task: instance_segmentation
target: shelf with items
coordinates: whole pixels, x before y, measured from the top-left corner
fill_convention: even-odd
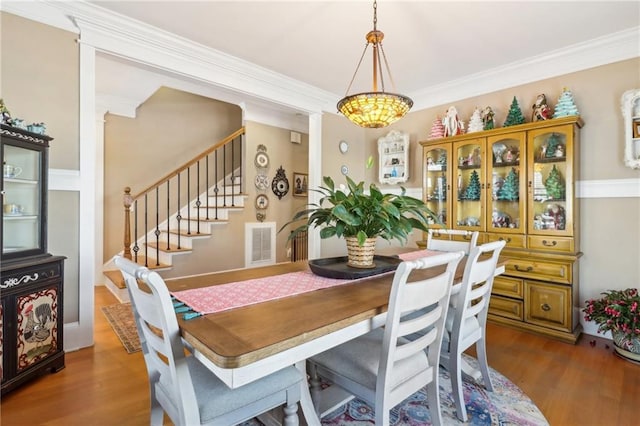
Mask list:
[[[621,109],[623,117],[624,127],[624,162],[626,166],[636,169],[640,169],[640,89],[627,90],[622,96],[621,101]]]
[[[579,319],[575,314],[578,303],[578,260],[582,254],[579,250],[578,209],[573,188],[578,177],[579,165],[579,131],[583,123],[579,117],[570,116],[434,140],[420,142],[423,148],[424,198],[434,212],[440,203],[448,207],[442,211],[447,228],[480,231],[479,243],[503,240],[508,242],[501,255],[506,262],[506,272],[495,279],[489,313],[489,317],[492,321],[555,338],[570,343],[575,343],[581,331]],[[446,201],[438,199],[434,178],[439,174],[445,175],[447,184]],[[448,158],[442,171],[433,170],[437,160],[443,152]]]
[[[378,139],[379,173],[379,182],[383,184],[392,184],[403,183],[407,181],[409,177],[409,134],[395,130],[390,132],[385,136]]]

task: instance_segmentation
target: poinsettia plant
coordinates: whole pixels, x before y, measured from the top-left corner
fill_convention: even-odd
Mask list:
[[[599,326],[597,331],[603,333],[607,331],[623,333],[626,339],[636,338],[640,337],[640,296],[637,288],[629,288],[625,290],[611,290],[601,293],[603,297],[596,299],[590,299],[586,301],[586,305],[583,310],[585,320],[596,322]]]

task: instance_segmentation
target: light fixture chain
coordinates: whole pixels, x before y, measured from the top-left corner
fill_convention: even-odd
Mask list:
[[[366,53],[366,51],[369,45],[368,41],[365,46],[361,57],[359,61],[355,71],[349,84],[347,90],[346,88],[345,96],[348,94],[356,77],[356,76],[364,58]]]
[[[374,0],[373,7],[374,11],[373,26],[374,32],[377,28],[377,2],[378,1]]]

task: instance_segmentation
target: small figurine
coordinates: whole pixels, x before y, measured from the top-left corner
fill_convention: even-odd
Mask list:
[[[1,97],[0,100],[0,123],[10,125],[12,125],[12,119],[10,113],[5,104],[3,99]]]
[[[487,105],[482,112],[483,129],[485,130],[489,130],[494,129],[494,115],[495,115],[491,107]]]
[[[555,151],[555,157],[560,158],[564,157],[564,149],[562,145],[558,145]]]
[[[515,162],[517,159],[517,150],[512,147],[509,147],[504,155],[504,161],[508,162],[509,163]]]
[[[545,94],[539,94],[537,97],[535,102],[532,107],[532,122],[550,119],[552,115],[551,113],[551,109],[548,105]]]
[[[444,128],[444,137],[459,135],[464,133],[464,127],[462,123],[459,119],[457,110],[454,106],[450,106],[447,110],[445,116],[442,121]]]

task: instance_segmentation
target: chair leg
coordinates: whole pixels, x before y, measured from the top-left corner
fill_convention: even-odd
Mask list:
[[[450,367],[449,371],[452,385],[452,392],[456,407],[457,416],[460,421],[467,422],[467,416],[463,392],[462,377],[461,355],[456,348],[455,353],[451,354],[452,356],[450,360]]]
[[[427,386],[427,397],[432,425],[437,426],[442,425],[442,419],[440,406],[439,385],[438,378],[433,379]],[[437,370],[436,368],[436,374],[439,374]]]
[[[479,367],[483,377],[484,385],[487,390],[492,392],[494,390],[490,376],[489,371],[486,353],[486,341],[484,335],[476,344],[476,350],[478,358]]]
[[[162,426],[164,422],[164,411],[155,397],[152,396],[151,402],[150,413],[150,425],[154,426],[155,425]]]
[[[317,372],[317,367],[314,363],[307,362],[307,370],[309,377],[309,386],[310,392],[316,414],[319,414],[319,403],[321,395],[321,382]]]
[[[375,411],[375,426],[389,426],[390,422],[390,408],[384,404],[376,404]]]
[[[291,404],[284,405],[284,426],[299,426],[299,418],[297,413],[298,409],[298,405],[296,401]]]

